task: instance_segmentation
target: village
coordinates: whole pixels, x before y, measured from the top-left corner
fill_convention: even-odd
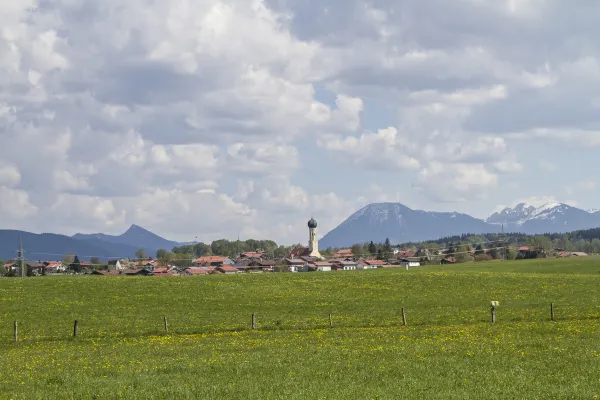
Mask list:
[[[440,265],[455,264],[465,259],[474,260],[506,259],[508,245],[500,243],[488,248],[468,246],[467,250],[421,248],[413,250],[403,249],[398,246],[389,248],[388,252],[368,255],[358,254],[350,248],[340,249],[330,256],[323,256],[319,251],[319,243],[316,232],[317,222],[311,218],[308,223],[309,233],[308,246],[299,246],[292,249],[288,257],[279,258],[271,257],[261,250],[239,253],[235,258],[221,255],[207,255],[195,258],[187,266],[173,265],[151,257],[135,259],[122,258],[109,260],[101,266],[90,261],[77,261],[77,267],[73,268],[73,263],[61,261],[40,261],[36,262],[26,261],[24,266],[29,276],[68,274],[89,274],[107,276],[123,275],[128,276],[172,276],[256,273],[283,272],[297,273],[302,272],[320,272],[366,270],[382,268],[403,268],[407,269],[427,264],[436,264]],[[515,249],[517,258],[539,258],[542,250],[529,246],[520,246]],[[583,252],[568,252],[563,249],[553,249],[552,257],[579,257],[589,255]],[[20,268],[19,261],[12,261],[4,265],[8,276],[16,275]],[[543,253],[544,258],[550,255]]]

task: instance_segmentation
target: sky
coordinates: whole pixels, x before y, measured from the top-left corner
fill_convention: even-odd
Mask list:
[[[372,202],[394,201],[415,209],[464,212],[480,218],[523,201],[537,205],[554,200],[585,208],[600,208],[595,167],[600,147],[600,50],[598,45],[600,2],[549,0],[127,0],[17,0],[0,2],[0,228],[65,234],[101,232],[119,234],[135,223],[172,240],[269,239],[288,244],[308,241],[306,222],[313,216],[319,223],[319,236],[332,229],[358,209]]]

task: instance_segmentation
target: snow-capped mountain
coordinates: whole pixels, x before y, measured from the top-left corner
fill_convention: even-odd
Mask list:
[[[320,242],[321,248],[334,247],[343,247],[370,241],[382,242],[388,237],[392,243],[433,240],[443,237],[464,234],[490,233],[499,232],[503,227],[505,232],[519,232],[529,234],[560,233],[600,227],[600,211],[587,211],[561,203],[548,203],[539,207],[522,203],[513,208],[508,208],[493,214],[484,221],[462,213],[433,212],[414,210],[398,203],[376,203],[364,207],[353,214],[349,218],[323,237]]]
[[[504,224],[506,231],[516,231],[530,234],[553,233],[557,233],[584,229],[597,228],[600,224],[600,213],[594,210],[587,211],[561,203],[551,202],[538,207],[531,206],[526,204],[519,204],[514,209],[506,208],[500,212],[493,214],[485,221],[493,225]]]

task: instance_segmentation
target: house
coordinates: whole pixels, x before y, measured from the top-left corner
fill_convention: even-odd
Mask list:
[[[384,267],[382,266],[386,263],[384,261],[380,260],[364,260],[358,263],[358,268],[356,269],[374,269]]]
[[[447,264],[454,264],[456,263],[456,259],[453,257],[446,257],[441,259],[440,264],[444,265]]]
[[[420,262],[420,258],[418,257],[406,257],[399,260],[399,266],[404,267],[417,267],[421,265]]]
[[[66,271],[66,268],[62,262],[50,261],[52,262],[44,262],[45,266],[46,273],[61,273]]]
[[[95,268],[93,267],[97,267],[97,265],[93,265],[91,261],[82,261],[81,260],[80,265],[83,270],[90,270]]]
[[[7,271],[8,272],[18,271],[19,267],[17,263],[8,263],[4,264],[4,267]]]
[[[234,264],[234,261],[227,257],[223,256],[203,256],[194,260],[193,263],[194,266],[212,266],[217,267],[223,265],[230,265]]]
[[[306,272],[308,271],[308,267],[306,262],[300,259],[293,259],[289,258],[283,260],[285,265],[289,267],[289,272]]]
[[[334,255],[334,257],[339,258],[344,258],[353,257],[352,249],[339,249]]]
[[[182,274],[187,275],[207,275],[211,273],[211,272],[208,268],[202,267],[189,267],[182,272]]]
[[[249,263],[248,264],[244,269],[247,272],[274,272],[275,262],[270,260],[254,260]]]
[[[356,270],[358,266],[356,262],[352,261],[336,261],[332,263],[332,269],[335,270],[341,270],[345,271],[350,270]]]
[[[395,250],[394,254],[398,257],[396,258],[401,259],[416,257],[416,252],[407,250],[398,250],[397,253]]]
[[[332,269],[332,264],[328,262],[315,262],[311,264],[309,264],[309,270],[312,270],[322,272],[330,272]]]
[[[177,271],[175,268],[171,267],[157,267],[152,270],[152,275],[155,276],[172,276],[177,275]]]
[[[137,268],[139,269],[129,269],[122,271],[123,274],[129,276],[145,276],[152,275],[152,272],[147,270],[148,269],[141,268]]]
[[[119,271],[123,270],[120,260],[109,260],[108,263],[108,270],[115,270]]]
[[[264,252],[243,252],[245,253],[241,253],[239,256],[240,259],[259,259],[263,257],[264,256]]]
[[[295,248],[290,252],[290,258],[294,259],[306,256],[310,256],[310,249],[307,247],[299,246]]]
[[[220,266],[215,269],[218,273],[229,274],[235,274],[240,273],[239,269],[231,265],[227,265],[225,264]]]
[[[117,270],[96,270],[92,272],[92,275],[113,276],[120,275],[121,273],[121,271]]]

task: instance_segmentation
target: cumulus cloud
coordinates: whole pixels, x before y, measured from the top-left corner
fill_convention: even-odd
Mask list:
[[[446,200],[492,208],[488,194],[503,183],[519,187],[525,173],[552,169],[553,174],[576,175],[573,158],[560,153],[567,143],[571,149],[599,147],[600,55],[596,45],[598,5],[589,2],[576,8],[554,0],[507,1],[503,2],[420,0],[366,2],[362,0],[215,0],[117,1],[23,0],[0,4],[0,220],[32,230],[120,232],[131,223],[142,224],[172,238],[185,240],[204,235],[209,238],[242,234],[275,238],[285,243],[304,239],[305,220],[310,213],[319,214],[323,231],[368,201],[396,198],[397,188],[388,185],[391,176],[407,188],[413,181],[414,200],[430,209],[444,208]],[[561,188],[594,202],[595,182],[584,180]],[[379,190],[348,190],[347,177],[366,175]],[[522,150],[544,145],[535,158]],[[329,184],[315,185],[310,180],[326,179]],[[531,193],[517,192],[514,197],[528,197]]]

